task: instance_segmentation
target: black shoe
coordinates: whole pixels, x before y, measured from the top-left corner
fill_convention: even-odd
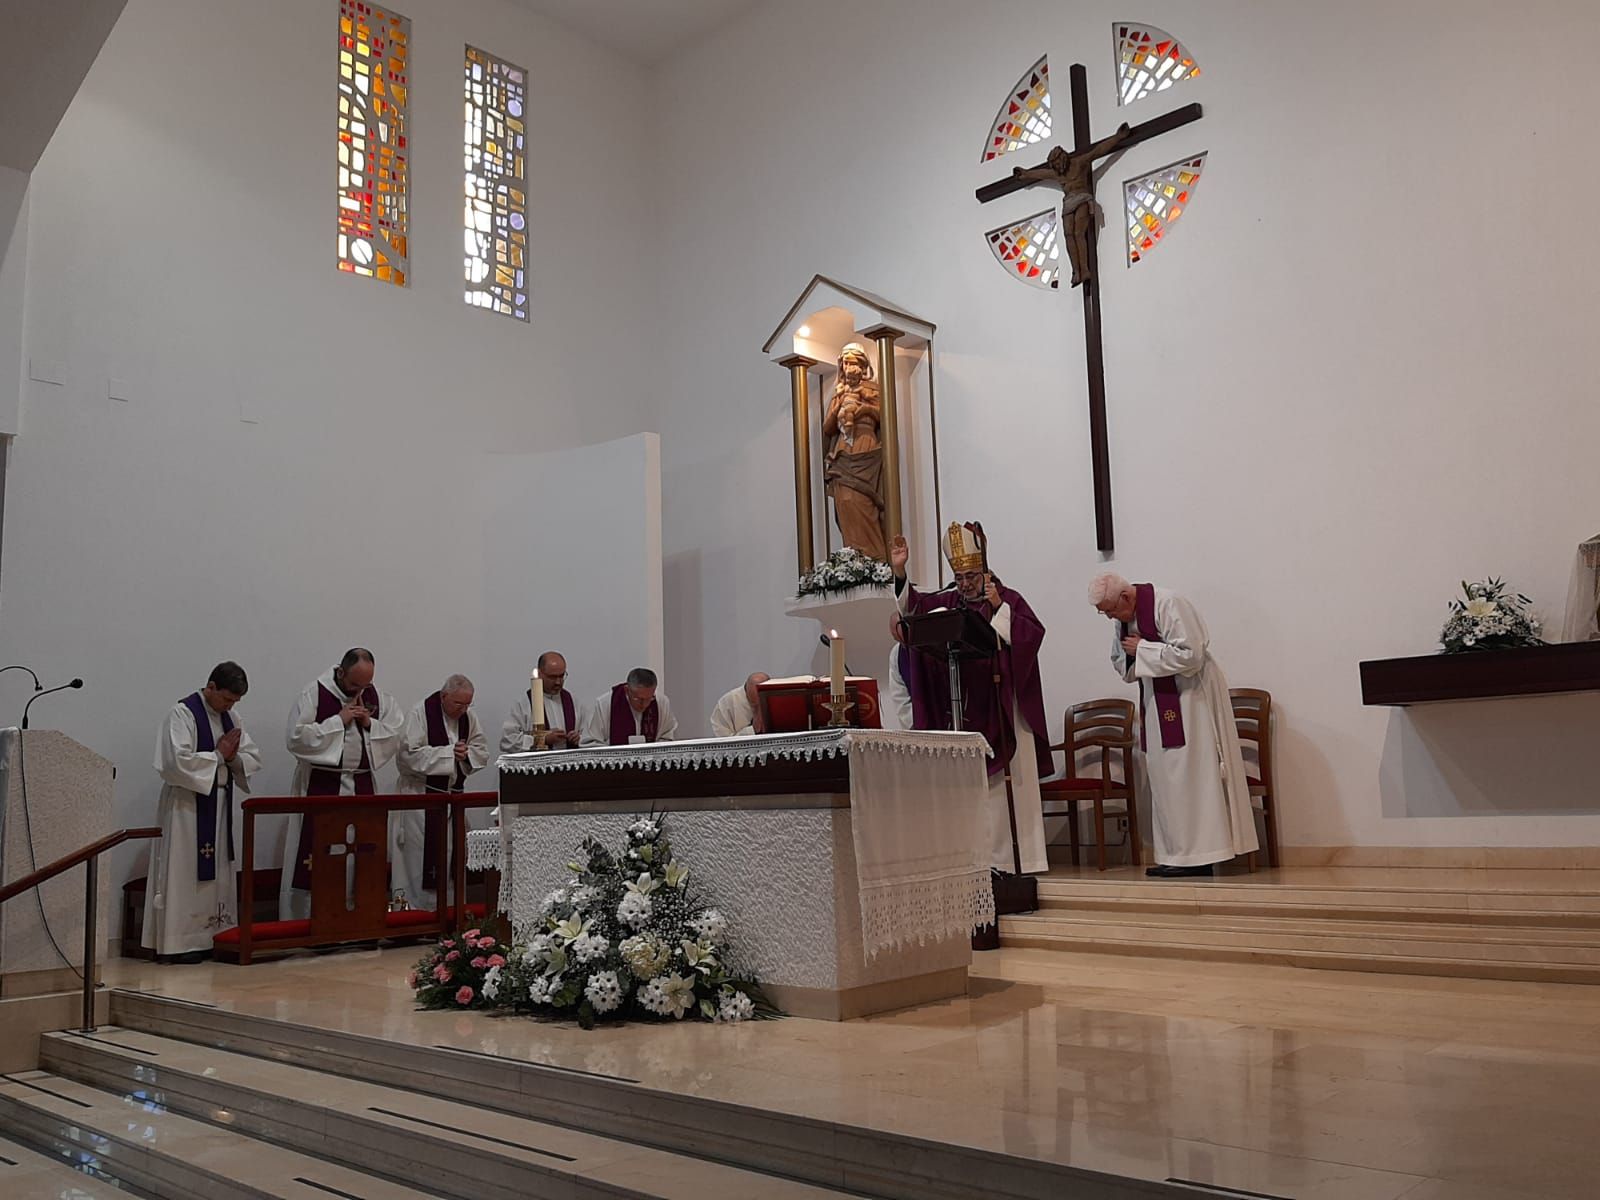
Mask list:
[[[1147,869],[1145,873],[1148,877],[1161,878],[1208,877],[1213,876],[1213,867],[1210,865],[1192,866],[1159,865]]]

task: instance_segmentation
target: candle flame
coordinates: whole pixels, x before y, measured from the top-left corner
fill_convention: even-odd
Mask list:
[[[837,629],[832,629],[834,630],[830,630],[829,638],[837,638],[839,635]]]

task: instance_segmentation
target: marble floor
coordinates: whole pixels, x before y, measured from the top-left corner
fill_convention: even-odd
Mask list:
[[[107,983],[305,1024],[617,1075],[677,1091],[1143,1178],[1204,1179],[1244,1191],[1309,1200],[1548,1200],[1596,1196],[1593,1113],[1600,1104],[1600,987],[1417,977],[1015,949],[978,956],[969,997],[842,1024],[793,1019],[737,1027],[628,1025],[590,1032],[526,1019],[415,1011],[402,979],[414,949],[288,957],[246,968],[215,965],[164,966],[120,959],[107,965]]]

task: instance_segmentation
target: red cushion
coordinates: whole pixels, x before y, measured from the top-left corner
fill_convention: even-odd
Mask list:
[[[303,937],[310,934],[310,921],[305,918],[285,921],[264,922],[253,924],[252,940]],[[236,927],[218,932],[213,939],[214,945],[230,945],[239,943],[239,929]]]
[[[1040,786],[1041,792],[1088,791],[1099,791],[1106,785],[1103,780],[1092,778],[1066,778],[1041,781]],[[1123,786],[1113,779],[1111,786],[1114,790]]]

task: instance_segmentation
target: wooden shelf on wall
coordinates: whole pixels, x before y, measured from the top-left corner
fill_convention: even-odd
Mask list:
[[[1360,664],[1363,704],[1370,706],[1406,706],[1417,704],[1591,691],[1600,691],[1600,642],[1582,642],[1503,650],[1364,661]]]

